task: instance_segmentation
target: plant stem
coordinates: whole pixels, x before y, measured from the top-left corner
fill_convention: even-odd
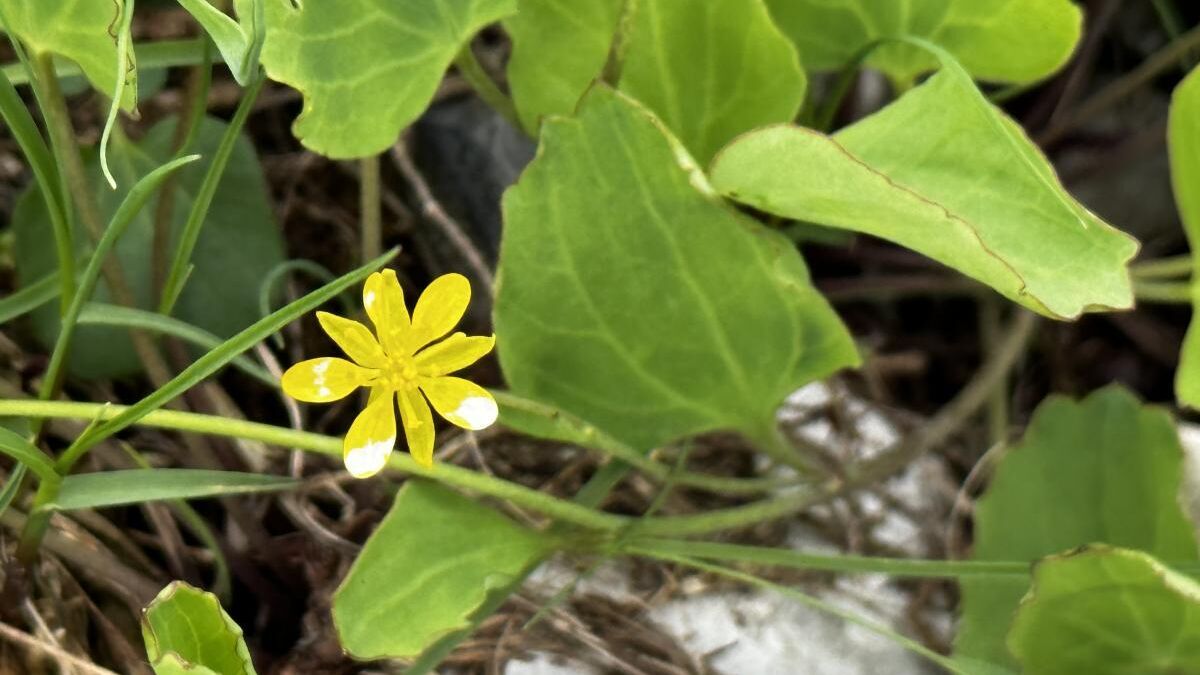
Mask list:
[[[516,129],[524,130],[512,99],[501,91],[479,62],[468,42],[459,52],[454,62],[459,72],[481,99],[502,116]]]
[[[1171,279],[1191,276],[1196,264],[1194,257],[1190,254],[1174,256],[1149,260],[1135,264],[1130,267],[1130,272],[1135,280],[1150,280]]]
[[[1192,281],[1176,282],[1135,281],[1134,288],[1135,296],[1138,301],[1167,304],[1191,304],[1193,295]]]
[[[565,501],[520,485],[451,465],[439,464],[430,469],[422,468],[407,453],[392,453],[389,462],[390,468],[412,475],[430,479],[454,487],[510,501],[559,520],[594,530],[618,530],[632,522],[627,517],[603,513]],[[160,409],[149,413],[137,420],[134,424],[181,431],[253,440],[282,447],[294,448],[341,459],[343,450],[340,438],[258,423],[187,412]],[[99,419],[102,423],[122,416],[130,407],[117,405],[52,401],[10,400],[0,400],[0,416],[47,418]]]
[[[55,247],[58,265],[58,280],[60,303],[60,311],[65,311],[74,293],[74,247],[70,223],[66,214],[61,189],[61,179],[50,153],[31,115],[13,86],[6,78],[0,77],[0,113],[7,124],[13,137],[18,143],[33,173],[46,206],[55,240]],[[14,48],[19,47],[14,38]]]
[[[50,135],[54,152],[72,202],[93,242],[98,242],[103,235],[104,225],[76,143],[66,103],[55,74],[51,54],[39,54],[31,61],[37,78],[36,85],[40,92],[39,99]],[[170,379],[169,370],[151,340],[139,330],[131,329],[130,334],[134,347],[153,383],[158,384]],[[120,268],[113,259],[105,262],[103,270],[109,289],[119,304],[134,307],[136,302]]]
[[[1037,324],[1036,316],[1022,309],[1006,332],[1004,341],[961,393],[913,435],[886,453],[858,467],[851,467],[845,479],[832,479],[819,486],[741,506],[693,515],[655,517],[637,520],[639,534],[679,536],[695,535],[742,527],[790,515],[844,493],[881,481],[933,446],[945,441],[984,405],[990,392],[1018,361]],[[405,473],[434,480],[447,485],[506,500],[564,522],[592,530],[620,532],[636,521],[628,517],[599,512],[504,480],[451,465],[439,465],[426,470],[405,453],[394,453],[389,460],[390,467]],[[249,439],[341,458],[342,442],[338,438],[258,423],[176,411],[156,410],[136,420],[136,424],[207,434]],[[122,416],[128,408],[122,406],[50,401],[0,400],[0,416],[101,419],[108,420]]]
[[[364,262],[378,257],[382,250],[382,228],[380,170],[379,154],[359,159],[360,187],[360,216],[361,260]]]

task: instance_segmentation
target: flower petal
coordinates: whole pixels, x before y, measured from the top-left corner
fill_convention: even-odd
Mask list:
[[[478,385],[462,378],[450,377],[436,377],[422,380],[420,388],[440,415],[452,423],[465,429],[476,430],[484,429],[494,423],[498,416],[498,407],[491,394]]]
[[[359,365],[369,368],[383,368],[386,364],[386,358],[380,345],[367,327],[358,322],[325,312],[317,312],[318,321],[324,330],[344,352],[348,356]]]
[[[344,440],[344,463],[348,473],[357,478],[368,477],[380,471],[385,465],[394,447],[396,439],[396,423],[394,410],[389,396],[379,396],[362,411],[353,422]]]
[[[293,398],[306,402],[329,402],[343,398],[355,389],[370,382],[375,376],[375,371],[364,368],[343,359],[332,357],[323,357],[300,362],[290,367],[283,375],[281,382],[284,392]]]
[[[469,303],[471,292],[469,281],[461,274],[451,273],[438,277],[421,294],[414,309],[410,333],[407,344],[411,354],[433,341],[448,333],[461,319]]]
[[[387,269],[370,275],[364,285],[363,303],[368,315],[373,323],[383,349],[390,354],[400,354],[405,348],[405,340],[409,332],[410,320],[402,289],[393,270]]]
[[[411,456],[418,464],[426,468],[432,468],[435,433],[432,415],[428,404],[415,387],[397,392],[397,401]]]
[[[495,342],[494,336],[468,336],[458,331],[446,339],[423,350],[415,356],[415,364],[423,375],[434,377],[444,375],[465,368],[478,360],[491,351]]]

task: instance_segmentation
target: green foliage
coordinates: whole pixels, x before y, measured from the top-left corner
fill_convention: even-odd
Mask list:
[[[224,339],[258,319],[257,295],[260,284],[283,257],[282,243],[274,223],[264,181],[253,149],[244,138],[235,146],[229,166],[221,181],[196,248],[196,266],[180,298],[176,314],[183,320]],[[124,328],[83,327],[73,344],[68,371],[81,378],[119,377],[137,372],[141,367]],[[34,186],[20,198],[14,215],[18,276],[22,284],[31,283],[57,270],[44,202]],[[115,257],[143,310],[156,305],[158,289],[153,286],[150,254],[154,235],[153,209],[147,208],[138,215],[116,246]],[[157,124],[139,144],[115,137],[110,160],[123,188],[171,157],[172,120]],[[171,226],[176,236],[182,228],[190,206],[204,176],[204,162],[198,162],[179,171]],[[110,217],[124,198],[125,190],[111,191],[104,183],[95,156],[87,163],[103,217]],[[53,344],[58,330],[58,314],[51,305],[32,312],[36,334],[47,345]],[[221,138],[225,124],[208,118],[202,124],[193,150],[210,157]],[[80,227],[74,236],[79,253],[86,250],[87,235]],[[92,299],[107,303],[111,295],[103,281]]]
[[[749,133],[728,146],[716,159],[710,175],[717,190],[738,201],[774,214],[883,237],[922,253],[988,285],[1009,298],[1053,318],[1074,318],[1084,311],[1132,307],[1133,295],[1126,265],[1138,250],[1136,241],[1092,215],[1063,189],[1048,162],[1014,122],[985,100],[966,72],[939,49],[944,69],[885,109],[830,137],[798,126],[780,126]]]
[[[255,671],[240,628],[222,608],[216,596],[177,580],[164,588],[145,610],[142,622],[142,631],[148,657],[156,675],[255,675]]]
[[[793,120],[804,99],[806,78],[791,44],[774,25],[761,0],[640,0],[630,12],[620,58],[619,87],[655,113],[701,164],[706,164],[720,147],[737,135],[757,126]],[[513,37],[514,53],[508,69],[516,104],[526,127],[535,132],[540,118],[548,114],[570,114],[588,86],[599,77],[609,59],[623,3],[617,0],[589,0],[567,3],[557,0],[534,0],[522,3],[518,14],[505,23]]]
[[[1168,142],[1174,191],[1181,218],[1191,246],[1194,263],[1193,276],[1200,276],[1200,69],[1196,69],[1178,86],[1173,95],[1169,117]],[[1182,347],[1176,379],[1176,395],[1180,402],[1191,407],[1200,407],[1200,322],[1194,317]],[[1193,305],[1196,316],[1200,316],[1200,295],[1196,295],[1197,286],[1193,285]]]
[[[518,12],[505,20],[503,24],[512,41],[512,53],[507,66],[508,79],[515,105],[525,129],[535,135],[543,117],[550,115],[570,115],[584,92],[599,76],[608,61],[624,0],[520,0]]]
[[[0,0],[0,17],[10,33],[19,38],[29,50],[32,57],[47,54],[63,56],[75,62],[95,89],[111,97],[117,89],[118,56],[116,30],[125,0],[98,1],[92,0]],[[134,110],[137,100],[137,74],[133,54],[129,53],[121,102],[124,110]]]
[[[179,499],[209,498],[238,494],[280,491],[298,487],[298,480],[279,476],[214,470],[157,468],[108,471],[70,475],[63,479],[57,499],[44,507],[56,510],[73,510]]]
[[[765,0],[783,31],[794,41],[806,66],[818,70],[839,69],[853,60],[859,52],[880,40],[908,36],[925,38],[947,49],[978,79],[1025,84],[1046,77],[1058,70],[1070,57],[1081,34],[1082,14],[1071,0],[846,0],[837,3],[822,0]],[[901,86],[910,85],[916,76],[937,66],[934,58],[911,46],[886,42],[869,56],[867,64],[884,72]]]
[[[600,85],[587,96],[576,118],[548,120],[543,127],[540,154],[504,198],[505,226],[495,318],[500,360],[513,393],[555,406],[595,425],[608,434],[643,451],[684,435],[715,429],[737,429],[757,438],[773,424],[775,410],[785,395],[806,383],[858,362],[857,354],[846,330],[809,281],[804,263],[789,241],[725,205],[712,192],[701,172],[651,113],[622,94]]]
[[[1200,672],[1200,583],[1169,569],[1146,553],[1100,546],[1046,559],[1035,566],[1033,590],[1022,602],[1009,637],[1009,645],[1027,673],[1039,675],[1128,675],[1177,675]]]
[[[706,165],[721,147],[736,136],[755,127],[794,120],[804,100],[806,79],[793,47],[774,24],[761,0],[639,0],[632,22],[618,87],[654,112],[702,165]]]
[[[305,96],[304,108],[292,131],[309,149],[334,158],[360,157],[379,153],[393,144],[402,131],[426,109],[454,56],[479,29],[516,11],[516,0],[357,0],[350,2],[305,2],[299,10],[280,0],[266,0],[268,37],[260,58],[270,77],[300,90]]]
[[[236,4],[238,17],[236,21],[205,0],[179,0],[180,4],[201,24],[212,39],[237,82],[244,86],[250,82],[258,68],[258,59],[265,40],[266,28],[264,10],[264,0],[238,0]]]
[[[343,646],[356,658],[414,657],[449,633],[467,626],[471,615],[486,599],[490,592],[505,585],[552,550],[552,541],[544,535],[523,527],[487,507],[433,483],[412,479],[403,485],[392,508],[367,543],[334,597],[333,615]]]
[[[1160,409],[1143,406],[1130,394],[1116,386],[1102,390],[1077,403],[1061,397],[1052,397],[1039,407],[1021,444],[1002,457],[987,492],[975,509],[975,560],[1034,560],[1082,545],[1099,542],[1143,550],[1173,562],[1198,560],[1195,533],[1179,504],[1183,454],[1171,415]],[[956,646],[959,654],[1003,664],[1010,661],[1004,642],[1008,624],[1027,586],[1026,580],[961,580],[963,615]]]

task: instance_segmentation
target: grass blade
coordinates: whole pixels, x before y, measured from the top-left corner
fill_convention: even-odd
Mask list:
[[[29,468],[43,481],[57,481],[59,477],[56,471],[52,460],[43,452],[33,445],[24,437],[6,428],[0,427],[0,453],[4,454]]]
[[[240,494],[287,490],[299,485],[300,481],[285,477],[239,472],[196,469],[170,469],[160,468],[107,471],[74,475],[64,478],[57,498],[42,508],[58,510],[76,510],[159,501],[216,497]]]
[[[0,300],[0,323],[11,321],[49,302],[60,295],[60,278],[58,273],[48,275]]]
[[[105,260],[119,238],[153,193],[171,173],[186,164],[199,159],[199,155],[189,155],[164,164],[142,178],[132,187],[114,214],[96,247],[80,279],[78,288],[62,320],[60,330],[39,395],[44,400],[49,398],[56,389],[69,353],[78,318],[83,306],[91,295],[99,278]]]
[[[102,303],[91,302],[84,307],[78,318],[78,323],[82,325],[99,325],[136,328],[173,336],[181,340],[208,350],[214,349],[222,343],[222,339],[217,335],[178,319],[139,309]],[[272,388],[279,388],[279,381],[264,368],[246,356],[236,356],[229,364]],[[0,319],[4,315],[0,311]]]

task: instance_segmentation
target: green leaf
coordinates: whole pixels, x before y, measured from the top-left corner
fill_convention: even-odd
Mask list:
[[[581,96],[599,76],[609,57],[624,0],[520,0],[518,12],[502,22],[512,41],[512,53],[507,65],[507,74],[512,96],[523,125],[531,134],[535,134],[542,118],[551,115],[568,115],[573,112]]]
[[[546,535],[520,526],[501,514],[434,483],[410,478],[399,491],[393,506],[370,538],[334,597],[333,616],[343,647],[357,658],[414,657],[442,637],[468,625],[469,617],[486,599],[490,592],[505,585],[552,550],[553,543]]]
[[[200,23],[216,45],[218,50],[238,83],[244,87],[252,79],[258,67],[259,56],[265,40],[266,21],[264,17],[263,0],[239,0],[235,3],[238,17],[236,21],[205,0],[179,0],[180,4]]]
[[[142,632],[149,659],[157,675],[254,675],[255,671],[240,628],[223,609],[215,595],[200,590],[180,581],[175,581],[162,590],[145,610],[142,621]]]
[[[811,286],[803,260],[788,240],[724,204],[712,191],[700,170],[650,113],[626,96],[600,85],[586,97],[576,118],[548,120],[543,126],[540,154],[504,198],[505,226],[495,318],[500,360],[514,394],[550,404],[589,422],[620,441],[644,451],[681,436],[716,429],[738,429],[758,439],[773,423],[775,410],[785,396],[806,383],[859,362],[853,343],[835,314]]]
[[[907,36],[922,37],[949,50],[976,78],[991,81],[1025,83],[1045,78],[1059,69],[1069,59],[1081,35],[1082,14],[1071,0],[849,0],[830,2],[826,0],[765,0],[778,24],[797,46],[805,66],[817,70],[841,69],[861,50],[882,39]],[[878,69],[902,85],[910,84],[918,74],[936,68],[936,60],[912,46],[887,42],[871,54],[866,64]]]
[[[195,269],[178,302],[176,315],[182,320],[225,339],[258,319],[257,293],[262,281],[285,256],[255,152],[245,137],[238,142],[218,188],[194,254]],[[80,330],[73,343],[68,372],[83,378],[113,378],[137,373],[141,367],[125,328],[89,327]],[[19,199],[13,221],[18,278],[23,286],[58,270],[45,206],[35,186]],[[135,219],[116,246],[115,256],[142,310],[156,306],[158,289],[153,285],[150,252],[153,246],[154,208],[147,207]],[[123,188],[172,157],[173,119],[154,126],[139,144],[115,137],[111,159]],[[177,175],[172,231],[178,237],[204,176],[207,160],[183,168]],[[112,191],[104,184],[94,155],[87,163],[104,219],[110,218],[125,195],[125,190]],[[45,306],[32,313],[36,337],[48,346],[54,344],[59,326],[57,307]],[[203,121],[193,149],[207,158],[212,157],[225,129],[224,123],[210,118]],[[106,283],[102,281],[91,300],[99,302],[112,302]],[[80,226],[74,239],[82,254],[88,237]]]
[[[984,98],[965,71],[941,50],[925,45],[941,55],[944,67],[935,76],[881,111],[829,137],[797,126],[778,126],[746,134],[727,147],[715,161],[710,177],[718,190],[733,199],[774,214],[874,235],[913,249],[990,286],[1006,297],[1053,318],[1073,318],[1085,311],[1133,306],[1133,294],[1126,263],[1136,254],[1137,242],[1090,213],[1064,190],[1046,159],[1018,126]]]
[[[22,316],[37,308],[42,306],[57,298],[60,290],[59,275],[55,273],[43,277],[12,293],[0,299],[0,323],[6,323]]]
[[[287,1],[266,1],[268,32],[261,60],[270,77],[298,89],[304,96],[303,110],[292,131],[306,147],[332,158],[362,157],[378,153],[392,146],[401,132],[425,110],[458,50],[481,28],[516,11],[516,0],[354,0],[350,2],[304,2],[301,9],[292,9]]]
[[[58,497],[44,508],[56,510],[76,510],[179,499],[207,498],[250,493],[282,491],[299,486],[299,481],[286,477],[229,471],[157,468],[108,471],[70,475],[63,479]]]
[[[755,127],[794,120],[804,100],[806,79],[794,48],[776,27],[761,0],[639,0],[618,87],[644,104],[665,123],[699,163],[706,166],[718,149],[738,135]]]
[[[56,481],[58,477],[52,460],[42,451],[30,443],[26,438],[7,428],[0,427],[0,453],[9,457],[20,463],[29,467],[42,480]]]
[[[757,126],[794,120],[804,99],[806,79],[793,46],[773,23],[762,0],[638,0],[625,39],[619,88],[636,98],[658,116],[701,164],[706,164],[720,147],[737,135]],[[623,3],[619,0],[588,0],[568,3],[561,0],[522,0],[519,13],[505,22],[515,45],[509,73],[514,99],[524,125],[532,132],[545,114],[569,114],[590,84],[599,77],[609,57]]]
[[[1077,403],[1063,397],[1052,397],[1039,407],[1021,444],[1002,457],[988,490],[976,506],[974,560],[1034,560],[1082,545],[1097,542],[1144,550],[1165,559],[1182,562],[1198,560],[1195,534],[1179,503],[1183,454],[1172,417],[1162,409],[1140,405],[1132,395],[1113,385]],[[1006,629],[1028,584],[1023,580],[963,580],[962,585],[962,619],[956,646],[961,655],[1004,664],[1011,662],[1004,643]]]
[[[33,56],[44,54],[54,54],[66,57],[77,63],[85,76],[95,89],[110,97],[117,89],[118,56],[117,49],[117,29],[124,0],[0,0],[0,12],[9,32],[18,37],[27,47]],[[130,111],[135,109],[137,100],[136,71],[134,56],[130,52],[125,73],[125,82],[121,100],[123,109]]]
[[[1193,252],[1194,268],[1193,277],[1200,278],[1200,69],[1195,69],[1177,88],[1173,95],[1169,116],[1168,143],[1174,192],[1183,225]],[[1195,317],[1200,317],[1200,285],[1193,284],[1193,320],[1182,347],[1175,385],[1177,399],[1186,406],[1200,407],[1200,322]]]
[[[1200,672],[1200,583],[1169,569],[1144,552],[1100,546],[1046,559],[1035,567],[1033,589],[1021,604],[1007,642],[1027,672],[1042,675],[1120,675],[1136,673],[1140,675],[1175,675]]]

